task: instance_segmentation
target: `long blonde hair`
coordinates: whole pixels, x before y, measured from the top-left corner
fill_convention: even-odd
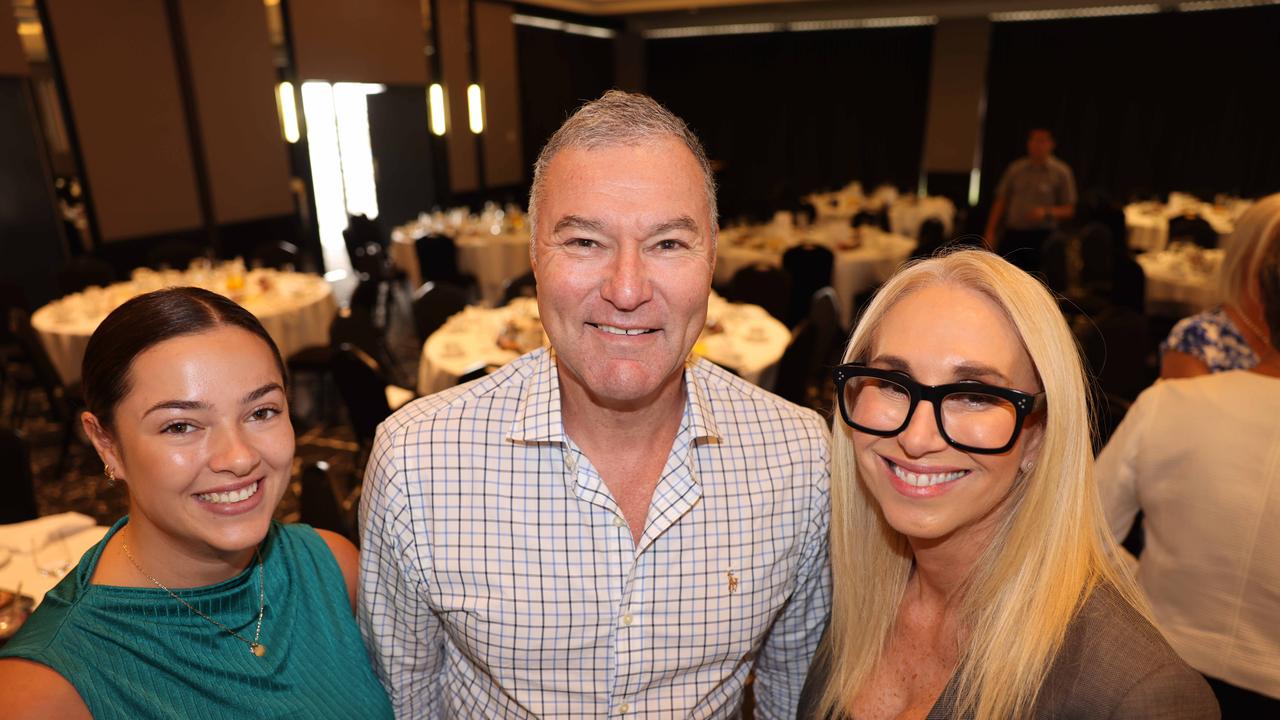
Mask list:
[[[1237,220],[1233,232],[1223,241],[1224,254],[1217,278],[1217,290],[1220,301],[1238,306],[1246,299],[1260,302],[1258,282],[1261,266],[1271,247],[1280,241],[1280,192],[1258,200]]]
[[[999,306],[1024,344],[1046,394],[1047,409],[1037,463],[1014,483],[1007,511],[963,587],[959,613],[964,635],[957,669],[959,684],[956,718],[972,713],[978,720],[1028,716],[1072,618],[1098,583],[1107,582],[1146,616],[1145,604],[1131,576],[1113,560],[1118,552],[1106,526],[1093,478],[1087,388],[1077,346],[1053,298],[1043,286],[999,257],[984,251],[964,250],[914,263],[889,280],[866,309],[846,349],[845,361],[866,360],[886,311],[905,296],[924,287],[949,283],[980,292]],[[831,671],[820,705],[820,715],[846,712],[882,657],[914,562],[908,540],[890,526],[859,476],[849,429],[837,415],[833,430],[831,549],[834,598],[827,654]]]

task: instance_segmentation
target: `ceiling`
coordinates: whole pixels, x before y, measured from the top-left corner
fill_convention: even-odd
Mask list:
[[[726,9],[738,9],[751,14],[791,14],[797,11],[829,17],[895,17],[924,15],[944,17],[963,17],[984,16],[992,12],[1007,11],[1152,4],[1135,2],[1131,0],[898,0],[682,0],[520,0],[525,4],[589,15],[605,16],[662,13],[701,15],[708,11],[717,14]],[[1175,0],[1164,0],[1161,5],[1176,6]]]

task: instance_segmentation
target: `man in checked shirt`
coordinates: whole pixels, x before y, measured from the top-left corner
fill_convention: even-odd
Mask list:
[[[704,325],[718,233],[713,179],[702,146],[682,121],[647,97],[612,91],[579,109],[551,138],[536,162],[529,209],[540,315],[552,348],[534,351],[480,380],[415,401],[380,427],[364,485],[359,619],[370,654],[401,718],[726,718],[738,715],[748,681],[753,675],[756,718],[793,718],[808,666],[828,615],[830,584],[827,555],[828,431],[816,414],[796,407],[689,353]]]

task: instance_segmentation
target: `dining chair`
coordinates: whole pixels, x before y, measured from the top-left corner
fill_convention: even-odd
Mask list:
[[[0,524],[14,523],[34,519],[39,516],[36,500],[28,446],[25,440],[17,430],[10,428],[0,428],[0,497],[4,497],[4,502],[0,503]]]
[[[414,295],[412,302],[412,309],[416,331],[419,339],[423,343],[453,315],[461,311],[468,305],[469,295],[465,289],[445,281],[425,282]]]
[[[765,264],[757,263],[740,269],[734,274],[725,290],[725,298],[733,302],[748,303],[760,306],[781,322],[786,322],[788,306],[791,294],[792,279],[786,270]]]
[[[782,256],[782,266],[791,275],[792,283],[786,320],[787,325],[793,328],[800,323],[809,312],[811,300],[817,291],[831,284],[834,264],[834,253],[826,247],[811,243],[790,247]]]

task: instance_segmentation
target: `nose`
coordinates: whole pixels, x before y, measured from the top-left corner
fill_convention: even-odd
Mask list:
[[[239,477],[246,476],[258,466],[261,456],[242,428],[236,427],[217,433],[210,464],[211,469],[218,472],[229,472]]]
[[[910,457],[921,457],[933,452],[944,450],[948,445],[938,426],[933,403],[922,399],[918,404],[908,425],[897,436],[898,443]]]
[[[601,288],[601,294],[604,299],[620,310],[625,311],[635,310],[652,298],[652,287],[648,270],[639,246],[624,246],[619,248],[611,261]]]

